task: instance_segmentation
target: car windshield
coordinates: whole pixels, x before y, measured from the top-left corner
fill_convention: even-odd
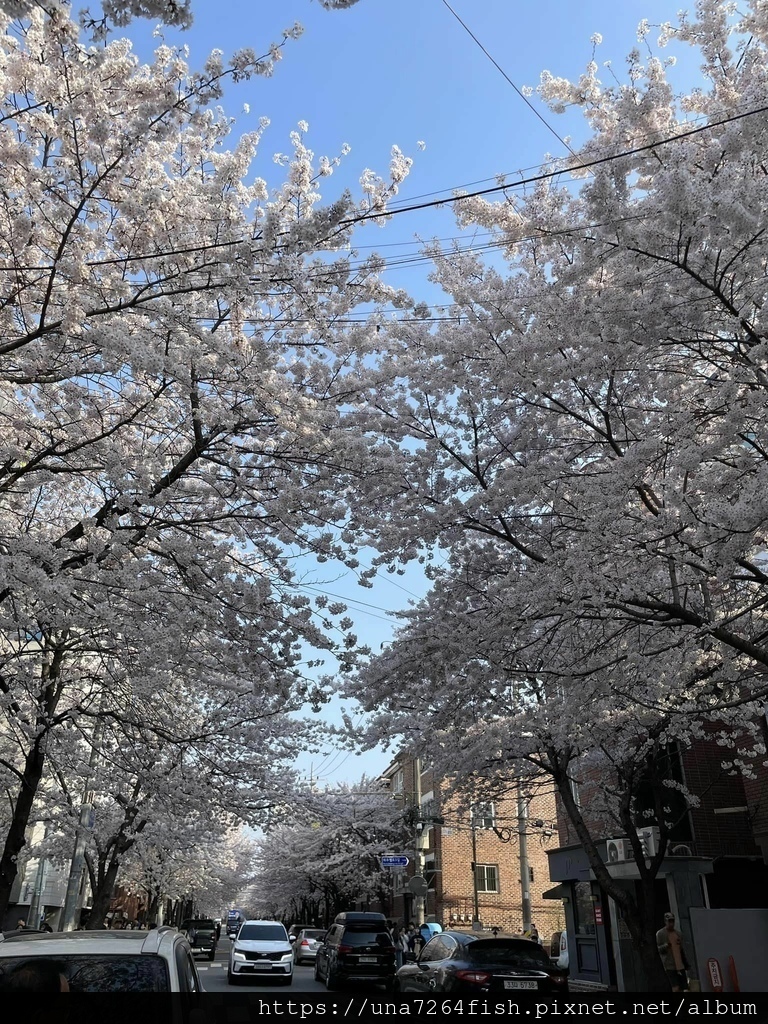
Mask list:
[[[72,992],[170,992],[168,972],[165,961],[160,957],[146,954],[128,955],[111,955],[95,953],[91,955],[84,954],[54,956],[56,963],[60,964]],[[0,958],[0,985],[4,976],[26,957]]]
[[[285,929],[282,925],[251,925],[247,924],[242,926],[238,934],[238,940],[267,941],[287,941]]]
[[[342,939],[342,943],[353,946],[368,945],[376,945],[390,947],[392,946],[392,939],[388,932],[384,931],[373,931],[369,929],[364,930],[353,927],[347,926]]]
[[[496,939],[498,940],[477,940],[468,944],[467,949],[467,958],[476,963],[489,963],[542,968],[551,966],[551,962],[541,947],[533,942]]]

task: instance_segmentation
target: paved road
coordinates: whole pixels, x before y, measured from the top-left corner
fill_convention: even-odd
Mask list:
[[[288,994],[295,991],[302,992],[326,992],[325,985],[314,980],[314,966],[294,966],[293,985],[271,984],[262,979],[246,979],[231,987],[227,981],[227,967],[230,949],[230,941],[222,942],[220,939],[214,963],[200,957],[196,961],[204,991],[221,993],[226,992],[234,993],[247,991],[257,993],[264,992]]]

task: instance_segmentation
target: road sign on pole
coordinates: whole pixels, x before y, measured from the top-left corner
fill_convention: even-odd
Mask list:
[[[393,855],[382,855],[381,860],[381,864],[382,868],[399,869],[405,868],[409,862],[409,858],[405,855]]]
[[[416,896],[422,897],[426,896],[428,889],[428,884],[425,878],[420,875],[416,875],[411,877],[408,883],[409,890]]]

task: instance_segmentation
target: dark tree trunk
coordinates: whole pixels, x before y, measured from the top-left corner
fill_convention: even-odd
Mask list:
[[[86,924],[87,929],[97,929],[102,927],[110,906],[120,865],[119,855],[115,851],[110,859],[109,864],[105,871],[99,871],[99,878],[96,890],[93,894],[92,908]]]
[[[147,923],[156,923],[160,900],[160,894],[159,890],[155,890],[151,895],[146,915],[146,919]]]
[[[620,909],[642,968],[648,990],[655,992],[670,992],[671,985],[662,963],[655,940],[656,929],[655,880],[663,854],[663,849],[646,865],[644,858],[635,856],[641,879],[642,900],[638,901],[627,889],[622,888],[610,874],[598,851],[594,840],[574,799],[566,768],[558,767],[557,751],[548,751],[552,768],[552,775],[566,811],[586,853],[596,880],[602,891],[613,900]],[[621,816],[627,820],[627,833],[637,854],[638,843],[629,814],[628,802]]]
[[[5,916],[10,900],[11,892],[18,873],[18,858],[26,842],[25,834],[29,823],[34,802],[44,770],[45,758],[43,747],[43,737],[39,736],[27,755],[18,793],[14,803],[11,823],[0,862],[0,921]]]
[[[25,833],[30,821],[32,810],[45,767],[45,747],[51,719],[55,712],[61,692],[61,675],[64,662],[64,647],[53,642],[46,653],[41,669],[41,686],[37,699],[36,729],[37,734],[25,758],[24,770],[21,774],[19,790],[13,806],[11,822],[0,862],[0,921],[7,911],[11,893],[18,871],[18,857],[26,843]],[[10,707],[15,713],[19,713],[18,705],[14,701]],[[63,644],[67,635],[65,631],[61,639]]]

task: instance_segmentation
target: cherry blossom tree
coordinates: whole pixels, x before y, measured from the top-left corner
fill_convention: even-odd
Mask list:
[[[109,23],[115,26],[124,26],[137,17],[153,18],[166,24],[188,29],[192,21],[191,0],[103,0],[101,25],[105,26]],[[67,13],[68,5],[62,0],[0,0],[0,11],[12,19],[24,19],[36,13],[54,17]],[[84,19],[95,25],[95,19],[91,18],[89,8],[82,12]]]
[[[725,771],[749,772],[751,759],[763,752],[755,719],[766,696],[766,540],[768,535],[766,417],[765,248],[768,13],[760,2],[734,6],[700,0],[695,15],[659,28],[657,49],[644,22],[625,82],[601,80],[595,60],[576,83],[544,73],[538,92],[554,112],[581,106],[592,134],[573,156],[551,161],[525,186],[498,186],[499,199],[460,197],[456,204],[460,224],[489,230],[507,268],[457,247],[448,253],[433,244],[434,278],[448,296],[437,328],[415,313],[368,341],[377,379],[358,415],[371,437],[371,465],[357,527],[381,548],[379,563],[394,571],[419,556],[436,583],[430,598],[409,615],[399,642],[349,688],[367,709],[386,708],[379,732],[404,732],[415,746],[429,738],[445,771],[533,770],[550,773],[599,883],[620,905],[651,985],[666,984],[655,950],[653,884],[673,822],[669,744],[690,745],[710,726],[720,734]],[[594,845],[607,831],[593,829],[572,796],[571,779],[597,764],[606,775],[598,820],[617,823],[632,842],[645,899],[637,901],[613,882]],[[702,60],[701,85],[681,94],[663,48],[693,46]],[[652,784],[647,819],[660,825],[660,854],[645,858],[636,835],[639,792]]]
[[[130,742],[138,728],[183,751],[231,804],[236,793],[244,814],[261,812],[264,771],[294,754],[298,726],[290,714],[321,695],[302,676],[306,651],[330,652],[348,664],[357,645],[340,606],[314,607],[295,585],[292,565],[300,554],[356,564],[354,540],[336,530],[350,497],[338,489],[337,474],[357,464],[364,447],[344,421],[347,394],[337,382],[347,359],[346,344],[331,348],[333,324],[359,303],[390,302],[393,294],[376,280],[376,260],[354,261],[348,245],[360,216],[381,224],[410,163],[395,147],[388,180],[365,170],[360,201],[347,193],[323,207],[317,183],[332,174],[340,158],[313,158],[303,122],[291,136],[292,156],[280,158],[286,179],[273,190],[253,169],[266,121],[226,149],[233,123],[216,104],[226,81],[270,73],[294,26],[260,58],[252,51],[237,53],[227,65],[215,51],[200,72],[190,70],[182,54],[162,45],[149,65],[140,65],[126,39],[89,47],[63,11],[50,18],[35,10],[20,30],[4,22],[0,48],[4,86],[0,122],[0,580],[0,707],[3,717],[3,771],[12,778],[9,823],[0,863],[0,914],[6,906],[49,751],[72,729],[85,743],[99,718],[120,724]],[[214,769],[214,745],[228,752],[225,767]]]
[[[121,875],[121,884],[130,892],[136,892],[146,898],[148,919],[155,922],[159,906],[170,900],[179,904],[192,903],[196,914],[218,918],[225,906],[242,904],[241,895],[253,876],[253,861],[256,853],[255,842],[234,827],[217,828],[215,824],[201,819],[191,828],[185,828],[182,821],[177,822],[181,827],[178,832],[159,827],[147,830],[139,843],[134,847]]]
[[[253,884],[246,892],[245,901],[257,913],[289,921],[295,920],[328,924],[336,914],[360,901],[377,901],[386,906],[391,900],[391,883],[380,867],[380,855],[402,848],[406,840],[406,827],[402,812],[387,791],[373,780],[363,778],[358,784],[340,786],[320,792],[297,792],[290,809],[275,819],[275,823],[258,842]]]
[[[109,26],[123,27],[136,18],[154,19],[165,24],[181,28],[189,28],[192,23],[193,15],[191,0],[101,0],[101,18],[94,17],[88,7],[81,12],[81,17],[89,27],[100,27],[102,32]],[[64,0],[0,0],[0,11],[14,19],[23,19],[36,12],[51,16],[67,9]],[[321,6],[328,10],[344,9],[354,6],[359,0],[319,0]]]

